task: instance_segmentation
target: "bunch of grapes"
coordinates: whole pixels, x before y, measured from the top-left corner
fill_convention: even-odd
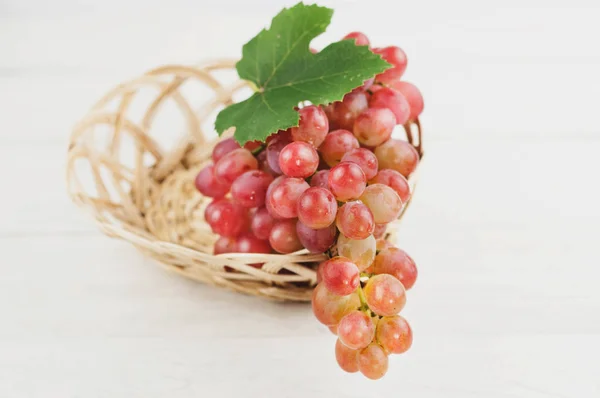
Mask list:
[[[213,163],[204,167],[195,180],[196,187],[203,195],[214,198],[205,211],[205,220],[219,237],[214,246],[214,253],[291,253],[304,249],[314,253],[337,254],[319,265],[312,301],[313,311],[318,320],[338,336],[335,351],[340,368],[349,372],[361,371],[369,379],[381,378],[387,371],[389,354],[405,352],[413,342],[410,325],[398,314],[406,302],[405,290],[412,288],[417,276],[416,264],[407,254],[384,240],[387,224],[397,219],[412,194],[407,179],[417,166],[420,154],[406,141],[391,138],[394,127],[416,121],[423,108],[423,98],[415,85],[399,80],[406,68],[406,54],[398,47],[374,48],[392,67],[348,94],[341,101],[323,106],[308,105],[299,109],[300,125],[269,136],[265,142],[249,142],[242,147],[230,137],[216,145],[212,154]],[[355,31],[347,36],[359,45],[369,45],[368,37]]]

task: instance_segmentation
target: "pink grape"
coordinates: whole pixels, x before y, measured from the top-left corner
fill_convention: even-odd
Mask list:
[[[297,217],[297,204],[301,194],[311,186],[302,179],[288,177],[279,182],[277,186],[268,193],[271,194],[267,196],[267,200],[269,211],[276,216],[280,218],[293,218]]]
[[[284,176],[280,176],[274,179],[274,180],[269,186],[267,190],[266,195],[265,206],[269,213],[273,219],[282,219],[282,217],[279,217],[274,210],[270,204],[270,203],[269,199],[271,195],[273,190],[278,187],[281,182],[287,177]]]
[[[405,288],[400,281],[393,276],[388,274],[381,274],[371,276],[363,290],[365,298],[370,309],[379,316],[389,316],[396,315],[404,306],[406,302]]]
[[[337,335],[337,325],[330,325],[332,326],[327,326],[327,327],[331,333],[335,335],[336,337]]]
[[[312,187],[318,187],[326,189],[329,189],[328,178],[329,174],[329,170],[320,170],[315,173],[312,177],[310,181],[311,188]]]
[[[387,224],[376,224],[375,227],[373,234],[373,236],[377,239],[383,238],[385,235],[387,228]]]
[[[360,240],[368,238],[373,232],[375,227],[375,223],[371,212],[367,206],[360,202],[356,201],[345,203],[338,212],[336,219],[336,225],[342,234],[351,239]]]
[[[300,221],[309,227],[315,229],[325,228],[330,225],[335,221],[338,205],[335,197],[330,191],[324,188],[312,187],[305,190],[299,198],[297,204],[297,215]]]
[[[362,90],[354,91],[345,95],[342,101],[333,103],[332,108],[328,116],[330,119],[330,126],[340,129],[352,130],[356,119],[361,113],[368,109],[369,105],[369,98],[370,94]]]
[[[216,241],[214,245],[213,254],[216,255],[224,253],[232,253],[236,252],[236,240],[233,238],[222,236]]]
[[[403,204],[406,204],[410,198],[411,194],[411,189],[409,184],[406,178],[396,170],[388,169],[381,169],[378,173],[374,178],[369,181],[370,184],[377,184],[377,183],[386,185],[393,189],[399,196]]]
[[[396,119],[392,111],[386,108],[370,108],[359,115],[355,120],[353,130],[355,136],[361,144],[370,147],[375,147],[382,144],[389,139],[396,124]]]
[[[215,164],[225,155],[230,152],[237,149],[242,147],[232,138],[228,138],[219,142],[213,149],[212,155],[212,159]]]
[[[343,40],[349,39],[353,39],[355,40],[355,44],[359,46],[368,46],[370,43],[368,38],[364,33],[360,32],[352,32],[344,36]]]
[[[269,239],[270,233],[275,221],[266,208],[262,207],[257,210],[252,219],[251,224],[251,229],[253,233],[257,238],[267,240]]]
[[[388,241],[384,239],[377,239],[376,242],[376,248],[377,252],[383,251],[384,250],[388,248],[394,247],[393,244]]]
[[[344,257],[334,257],[324,262],[322,266],[322,271],[323,283],[329,291],[337,295],[342,296],[348,295],[355,292],[360,282],[360,275],[358,267],[348,259]]]
[[[322,282],[317,285],[313,291],[312,298],[312,309],[314,314],[318,321],[327,326],[337,325],[345,315],[360,307],[360,300],[357,294],[354,293],[344,296],[337,295],[329,291]]]
[[[348,347],[352,349],[361,349],[366,347],[372,342],[375,335],[375,326],[370,316],[361,311],[353,311],[340,320],[337,329],[337,333],[341,342]]]
[[[395,316],[381,318],[378,323],[376,332],[377,340],[388,353],[400,354],[405,352],[412,346],[413,336],[411,328],[409,324],[402,316],[397,315]]]
[[[267,151],[265,150],[261,150],[256,156],[256,158],[258,162],[258,169],[263,171],[273,176],[277,176],[279,174],[278,173],[271,169],[271,168],[267,160]]]
[[[392,87],[404,95],[409,104],[410,108],[410,112],[409,121],[415,121],[422,112],[424,108],[424,102],[423,97],[419,89],[411,83],[403,81],[397,81],[392,84]]]
[[[302,245],[312,253],[322,253],[326,251],[335,243],[335,239],[337,235],[337,230],[334,224],[327,227],[319,229],[311,229],[300,221],[298,221],[296,227],[297,235]]]
[[[264,144],[260,141],[256,140],[252,141],[249,141],[245,143],[243,147],[251,152],[253,152],[261,147]]]
[[[365,174],[357,164],[350,162],[342,162],[331,169],[328,178],[329,186],[331,191],[339,201],[346,201],[359,198],[365,190],[366,184],[366,178]]]
[[[315,173],[319,164],[319,156],[316,150],[312,145],[302,141],[299,141],[290,143],[281,150],[279,158],[279,165],[281,170],[286,176],[304,178],[308,177]]]
[[[374,237],[370,236],[365,239],[359,240],[353,240],[341,234],[338,237],[337,245],[338,255],[348,258],[355,264],[356,264],[360,271],[367,269],[374,261],[376,254],[376,241]]]
[[[371,211],[373,215],[375,223],[380,224],[386,224],[395,220],[398,218],[401,212],[403,204],[397,193],[391,188],[382,184],[374,184],[368,186],[364,191],[360,199]]]
[[[291,136],[294,141],[303,141],[317,147],[323,142],[329,130],[329,122],[326,113],[318,106],[310,105],[299,110],[300,117],[299,126],[291,128]]]
[[[368,105],[372,108],[386,108],[392,111],[396,120],[396,124],[404,124],[409,120],[410,112],[410,107],[409,103],[402,93],[388,87],[383,87],[372,95]]]
[[[389,47],[373,49],[373,52],[380,55],[384,60],[393,66],[375,77],[375,81],[387,84],[391,84],[395,81],[400,79],[406,69],[407,63],[407,57],[403,50],[398,47],[392,46]]]
[[[404,286],[406,290],[411,289],[417,279],[418,273],[415,262],[407,253],[400,249],[396,248],[389,248],[379,252],[375,259],[373,266],[374,273],[381,274],[389,274],[397,278]]]
[[[266,148],[266,155],[268,164],[273,171],[277,174],[282,174],[282,171],[280,167],[279,162],[280,153],[286,145],[287,146],[291,141],[291,137],[289,131],[280,131],[271,138]]]
[[[258,162],[251,152],[246,149],[240,148],[241,149],[236,149],[224,155],[215,165],[214,173],[216,178],[226,183],[231,184],[235,181],[236,178],[247,171],[258,169]]]
[[[252,170],[246,172],[238,177],[233,183],[231,187],[231,194],[234,201],[245,207],[249,207],[250,208],[263,206],[265,202],[266,192],[273,179],[273,177],[263,171],[257,170]]]
[[[222,199],[215,203],[210,205],[210,210],[205,213],[207,217],[206,220],[211,227],[214,233],[222,236],[233,237],[237,237],[241,233],[248,230],[250,222],[247,209],[227,199]]]
[[[378,161],[376,157],[373,152],[365,148],[358,148],[352,150],[344,155],[342,158],[342,162],[351,162],[355,163],[360,166],[364,173],[367,180],[369,180],[375,177],[377,173],[378,167]]]
[[[376,343],[371,343],[370,345],[360,351],[358,355],[358,366],[361,373],[368,378],[374,380],[379,379],[386,374],[388,367],[388,358],[383,348]]]
[[[270,231],[269,242],[272,248],[279,253],[286,254],[295,252],[303,248],[302,244],[299,239],[296,230],[296,220],[294,219],[278,220]]]
[[[360,146],[358,141],[350,131],[344,130],[334,130],[329,133],[319,148],[319,151],[324,161],[331,167],[337,165],[341,160],[345,153]]]
[[[247,233],[237,238],[236,247],[236,253],[261,253],[268,254],[272,252],[271,246],[267,240],[263,240],[256,237],[251,234]]]
[[[336,341],[335,350],[336,360],[341,369],[349,373],[354,373],[359,371],[358,363],[358,350],[354,350],[345,346],[339,339]]]
[[[397,171],[405,177],[408,178],[412,172],[416,169],[419,161],[419,156],[417,150],[410,144],[408,142],[394,139],[391,139],[375,148],[374,152],[379,162],[380,169],[392,169]]]
[[[228,193],[230,188],[230,184],[222,183],[215,177],[214,172],[214,165],[208,165],[200,171],[195,179],[195,185],[199,192],[206,196],[216,198],[222,198]]]

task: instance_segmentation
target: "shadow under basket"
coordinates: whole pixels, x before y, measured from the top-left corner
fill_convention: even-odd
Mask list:
[[[230,254],[212,255],[213,245],[217,238],[204,219],[204,209],[211,199],[204,197],[195,189],[194,180],[200,169],[211,160],[212,149],[219,139],[212,129],[216,115],[223,107],[247,97],[251,91],[245,82],[238,79],[235,70],[235,60],[221,60],[197,66],[170,65],[151,70],[142,76],[118,85],[97,102],[90,111],[74,128],[68,151],[67,177],[68,191],[73,201],[90,212],[104,233],[127,241],[171,270],[191,279],[231,289],[236,291],[280,300],[309,301],[316,282],[316,265],[328,257],[324,254],[312,254],[304,250],[289,255],[267,254]],[[416,122],[403,127],[408,140],[422,156],[420,124]],[[397,226],[398,220],[389,226],[386,239],[392,239]],[[416,171],[409,180],[414,194]],[[222,136],[231,137],[232,130]],[[251,266],[262,263],[261,269]],[[408,202],[402,212],[408,208]]]

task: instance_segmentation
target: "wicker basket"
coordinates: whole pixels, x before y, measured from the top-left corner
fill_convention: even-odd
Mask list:
[[[194,177],[206,162],[210,161],[212,148],[218,141],[212,129],[212,123],[219,109],[231,103],[249,87],[235,77],[235,60],[225,60],[205,64],[200,67],[173,65],[152,70],[140,77],[119,85],[105,95],[75,127],[71,139],[68,154],[67,177],[69,193],[74,202],[90,211],[104,234],[126,240],[169,269],[195,280],[232,289],[241,292],[280,300],[309,301],[316,278],[315,266],[325,258],[325,254],[313,254],[303,251],[288,255],[240,254],[212,255],[213,244],[217,238],[203,220],[204,208],[210,202],[194,188]],[[178,110],[184,126],[180,137],[174,137],[173,126],[177,124],[171,117],[163,128],[156,122],[169,106],[171,111]],[[422,156],[421,131],[418,122],[405,128],[408,139]],[[211,100],[199,102],[197,107],[192,104],[194,95],[185,95],[186,86],[196,95],[203,90],[209,91]],[[250,266],[257,263],[265,263],[260,269]],[[414,175],[410,181],[414,192],[415,182]],[[230,131],[223,136],[232,136]]]

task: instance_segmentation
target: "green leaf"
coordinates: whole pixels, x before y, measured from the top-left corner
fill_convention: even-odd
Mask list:
[[[309,101],[315,105],[319,105],[341,100],[345,94],[362,85],[364,81],[387,69],[391,66],[379,56],[370,51],[367,46],[356,46],[353,40],[345,40],[331,44],[317,54],[312,54],[309,50],[309,44],[314,38],[324,32],[330,22],[333,10],[315,5],[305,5],[300,3],[289,9],[284,9],[273,19],[270,29],[263,30],[243,47],[243,56],[236,66],[239,76],[255,84],[258,90],[247,100],[231,105],[219,113],[215,124],[216,130],[221,134],[228,128],[236,126],[235,139],[242,144],[248,141],[257,140],[263,141],[272,133],[298,125],[299,121],[299,113],[293,108],[303,101]]]

